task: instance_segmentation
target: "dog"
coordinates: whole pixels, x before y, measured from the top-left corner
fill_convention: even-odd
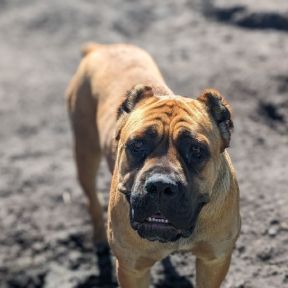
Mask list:
[[[74,136],[76,163],[79,181],[88,199],[96,240],[99,244],[108,241],[116,260],[117,279],[122,288],[147,288],[149,284],[149,271],[152,265],[175,251],[191,251],[196,257],[196,288],[215,288],[220,286],[226,275],[230,264],[231,254],[240,231],[239,192],[236,175],[226,148],[229,146],[233,124],[230,107],[222,95],[214,89],[207,89],[196,99],[175,95],[167,86],[159,70],[151,56],[143,50],[132,45],[124,44],[105,45],[90,43],[83,48],[83,58],[67,89],[66,98]],[[101,156],[105,156],[112,176],[108,212],[107,230],[105,227],[102,209],[96,194],[95,179]]]

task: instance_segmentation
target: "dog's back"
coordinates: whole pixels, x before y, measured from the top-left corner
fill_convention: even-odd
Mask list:
[[[97,124],[102,129],[96,129],[102,132],[97,136],[100,142],[100,146],[108,159],[108,163],[112,171],[112,161],[111,157],[112,149],[111,145],[113,133],[111,132],[115,127],[118,108],[125,98],[128,90],[137,84],[149,84],[160,95],[166,95],[172,93],[165,83],[161,74],[157,66],[154,61],[148,53],[142,49],[132,45],[124,44],[119,44],[105,45],[93,43],[88,43],[82,47],[82,60],[74,76],[70,82],[66,93],[68,108],[72,119],[77,125],[82,127],[81,131],[85,130],[88,124],[96,120]],[[88,119],[86,124],[79,124]]]

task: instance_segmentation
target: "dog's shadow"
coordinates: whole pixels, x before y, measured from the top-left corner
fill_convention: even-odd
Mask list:
[[[99,272],[98,276],[91,276],[83,282],[76,287],[79,288],[114,288],[118,287],[114,271],[115,271],[112,261],[112,256],[109,247],[106,245],[99,245],[95,247],[95,248]],[[159,288],[192,288],[194,287],[191,283],[186,277],[179,275],[172,263],[170,257],[167,257],[161,262],[163,266],[164,278],[157,283],[152,287]]]
[[[118,287],[114,271],[115,270],[113,266],[112,258],[109,246],[106,244],[102,244],[100,245],[95,245],[95,256],[97,260],[97,265],[99,272],[100,273],[96,276],[94,275],[89,277],[83,282],[77,285],[76,288],[114,288]]]
[[[192,288],[194,287],[191,282],[187,279],[187,277],[179,275],[172,263],[170,257],[166,257],[162,262],[163,267],[164,271],[164,279],[160,281],[155,286],[155,288],[176,288],[174,287],[181,288]]]

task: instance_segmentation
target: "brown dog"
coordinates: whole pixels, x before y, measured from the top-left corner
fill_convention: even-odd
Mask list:
[[[167,87],[155,63],[146,52],[136,47],[124,44],[110,45],[90,44],[83,49],[84,57],[68,88],[67,99],[75,140],[75,153],[79,180],[88,198],[97,241],[106,241],[106,236],[101,208],[95,190],[95,178],[102,152],[106,156],[112,176],[108,216],[108,237],[109,243],[117,259],[117,273],[120,286],[126,288],[149,287],[149,271],[151,266],[174,251],[191,251],[196,257],[197,287],[219,287],[228,271],[232,251],[240,229],[239,202],[239,192],[235,173],[226,149],[229,145],[231,130],[233,126],[229,105],[216,90],[207,90],[195,100],[176,95]]]

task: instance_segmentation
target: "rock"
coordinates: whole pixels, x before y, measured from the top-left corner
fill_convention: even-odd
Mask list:
[[[273,254],[273,248],[265,248],[265,249],[257,254],[257,258],[264,262],[266,262],[270,260],[271,258],[272,260]]]
[[[278,226],[273,226],[269,228],[268,231],[268,235],[271,237],[275,237],[278,233]]]

